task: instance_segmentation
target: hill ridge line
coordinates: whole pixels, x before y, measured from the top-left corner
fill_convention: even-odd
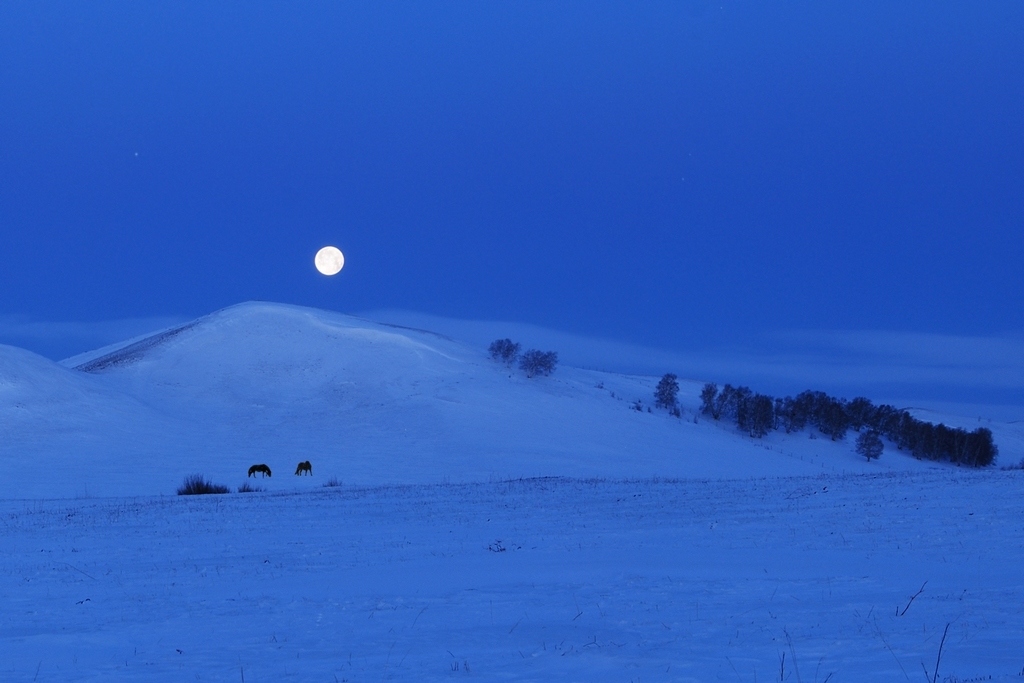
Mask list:
[[[111,367],[128,365],[141,359],[145,352],[174,337],[195,327],[203,319],[201,318],[150,336],[112,352],[73,367],[72,369],[89,373],[97,373]]]

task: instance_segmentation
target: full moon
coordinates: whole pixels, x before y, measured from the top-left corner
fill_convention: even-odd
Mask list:
[[[337,248],[333,246],[325,246],[316,253],[314,261],[317,269],[320,273],[330,276],[334,275],[341,271],[344,265],[344,257],[342,252]]]

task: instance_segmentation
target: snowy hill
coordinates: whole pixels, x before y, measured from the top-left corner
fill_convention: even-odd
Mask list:
[[[727,424],[694,418],[701,381],[682,382],[684,418],[631,409],[637,398],[648,404],[657,379],[559,367],[551,377],[529,379],[490,360],[484,351],[433,333],[293,306],[244,304],[57,364],[20,349],[0,346],[0,566],[0,599],[9,607],[0,640],[0,680],[138,680],[448,680],[465,677],[530,681],[719,680],[891,681],[922,668],[928,680],[1020,680],[1022,471],[970,470],[916,460],[891,448],[871,464],[854,454],[852,438],[836,443],[805,433],[751,440]],[[253,463],[269,463],[275,476],[254,482],[267,493],[179,497],[171,494],[189,472],[235,488]],[[1020,460],[1021,434],[1017,424],[992,424],[1003,463]],[[971,428],[978,419],[917,412],[922,418]],[[312,460],[314,477],[295,477],[296,462]],[[330,476],[346,485],[323,488]]]
[[[268,303],[246,303],[219,311],[188,324],[56,364],[17,348],[0,346],[0,497],[17,498],[172,493],[186,474],[196,472],[233,487],[245,481],[249,465],[267,462],[275,476],[257,483],[269,490],[318,486],[330,476],[359,484],[473,481],[528,476],[708,478],[793,475],[936,467],[888,450],[878,462],[866,463],[854,453],[852,442],[776,434],[755,442],[727,425],[694,419],[701,381],[682,382],[683,419],[630,409],[637,399],[649,406],[657,378],[628,376],[560,366],[552,376],[529,379],[490,360],[483,349],[471,348],[433,332],[382,324],[325,311]],[[293,477],[297,461],[312,460],[314,478]]]

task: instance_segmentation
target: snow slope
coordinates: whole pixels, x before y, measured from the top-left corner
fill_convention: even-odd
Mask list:
[[[559,367],[552,376],[529,379],[490,360],[484,351],[430,332],[383,324],[319,310],[268,303],[247,302],[154,335],[70,360],[67,368],[12,347],[0,347],[0,498],[172,493],[186,474],[196,472],[233,487],[243,482],[250,464],[268,463],[275,476],[260,483],[271,490],[315,486],[331,476],[361,484],[478,481],[526,476],[683,477],[784,476],[839,472],[869,472],[935,467],[892,452],[870,465],[854,454],[852,443],[774,434],[763,440],[746,439],[729,426],[694,419],[701,382],[682,382],[683,419],[629,408],[638,399],[649,406],[657,379]],[[292,475],[297,461],[311,459],[315,477],[304,480]]]

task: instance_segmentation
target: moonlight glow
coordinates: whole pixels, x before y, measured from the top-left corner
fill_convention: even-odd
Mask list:
[[[333,246],[325,246],[317,252],[314,260],[317,270],[321,273],[329,276],[334,275],[341,271],[344,265],[344,257],[341,251],[337,248]]]

